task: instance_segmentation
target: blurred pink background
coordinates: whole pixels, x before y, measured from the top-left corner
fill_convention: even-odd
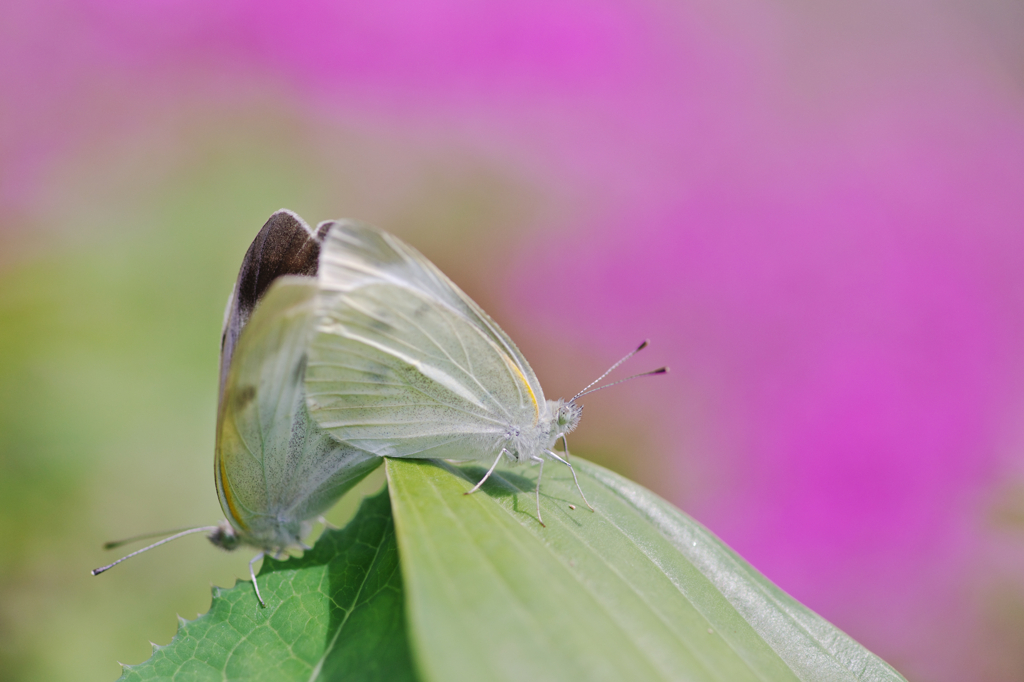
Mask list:
[[[645,336],[654,343],[630,368],[672,365],[668,378],[648,379],[592,397],[573,449],[638,479],[707,525],[772,580],[917,681],[1024,681],[1024,9],[1007,2],[765,4],[735,0],[301,3],[95,0],[41,3],[7,0],[0,15],[0,268],[10,269],[95,234],[138,231],[178,182],[212,214],[177,208],[207,234],[234,220],[233,266],[267,215],[280,206],[295,208],[311,222],[349,215],[398,231],[432,258],[500,319],[530,358],[551,395],[571,394]],[[277,167],[272,181],[261,183],[261,165]],[[252,180],[259,188],[248,194],[229,189]],[[215,331],[201,350],[215,359]],[[26,677],[41,673],[26,653]],[[209,293],[220,306],[227,289]]]

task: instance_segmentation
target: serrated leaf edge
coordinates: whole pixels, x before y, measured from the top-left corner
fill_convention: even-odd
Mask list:
[[[208,617],[213,609],[214,602],[227,590],[233,590],[242,583],[251,584],[250,581],[236,578],[235,584],[229,588],[213,585],[211,589],[211,604],[205,613],[199,614],[195,619],[189,620],[176,613],[178,626],[171,640],[165,646],[150,641],[151,647],[151,654],[147,659],[137,664],[127,664],[117,661],[122,669],[121,677],[135,669],[150,663],[157,653],[174,645],[187,627],[200,621],[204,618]],[[291,557],[278,563],[285,565],[296,557]],[[259,574],[262,574],[263,570],[262,566]]]

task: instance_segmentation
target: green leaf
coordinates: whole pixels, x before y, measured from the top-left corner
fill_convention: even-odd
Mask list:
[[[511,680],[619,680],[895,682],[904,679],[888,665],[774,586],[703,527],[646,489],[593,464],[573,458],[583,488],[597,511],[591,512],[581,500],[568,470],[556,464],[545,471],[541,497],[545,528],[538,523],[534,497],[537,469],[498,470],[476,495],[463,495],[485,472],[479,465],[456,467],[434,460],[386,460],[389,489],[364,501],[357,516],[344,530],[324,532],[315,548],[300,559],[266,561],[258,582],[269,606],[260,608],[248,580],[216,592],[209,613],[181,626],[173,641],[140,666],[127,666],[122,680]]]
[[[421,674],[427,680],[701,680],[731,682],[750,680],[878,681],[904,679],[888,665],[773,585],[699,524],[651,492],[600,467],[574,458],[581,484],[597,511],[593,513],[583,504],[566,468],[548,466],[541,496],[545,528],[537,522],[534,495],[536,470],[497,471],[477,495],[463,495],[485,472],[479,465],[458,468],[436,461],[387,460],[387,471],[406,594],[411,640]]]
[[[344,529],[324,532],[314,548],[301,558],[278,562],[267,558],[257,579],[268,607],[260,608],[250,581],[239,582],[231,589],[215,588],[210,611],[191,622],[183,621],[170,645],[155,647],[152,658],[138,666],[126,666],[121,681],[164,680],[200,681],[207,680],[383,680],[392,681],[415,680],[404,615],[402,583],[387,490],[364,500],[355,518]]]

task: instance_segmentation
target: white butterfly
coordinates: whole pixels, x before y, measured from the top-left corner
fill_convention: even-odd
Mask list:
[[[540,463],[537,485],[537,518],[542,525],[539,492],[544,460],[552,459],[570,467],[566,437],[578,424],[582,410],[576,400],[647,343],[626,356],[571,400],[546,401],[536,375],[512,341],[489,316],[426,258],[397,238],[372,226],[350,221],[328,221],[311,230],[297,215],[283,209],[272,216],[248,250],[226,311],[223,335],[215,471],[218,494],[227,520],[218,526],[187,529],[93,572],[97,574],[138,553],[190,533],[209,531],[212,543],[229,550],[245,543],[261,550],[250,563],[250,574],[262,605],[252,564],[266,553],[279,554],[301,541],[311,522],[387,457],[438,458],[461,461],[494,459],[484,478],[466,494],[477,491],[503,457],[514,463]],[[557,440],[564,442],[561,456],[554,449]]]

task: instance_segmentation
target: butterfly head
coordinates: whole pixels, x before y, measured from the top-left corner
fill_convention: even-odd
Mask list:
[[[230,551],[235,549],[242,544],[242,539],[236,530],[227,520],[223,521],[210,532],[208,538],[211,543],[225,550]]]
[[[551,436],[556,436],[569,433],[576,428],[580,420],[582,413],[582,407],[571,401],[567,402],[562,399],[555,401],[550,401],[552,416],[551,428],[552,432]]]

